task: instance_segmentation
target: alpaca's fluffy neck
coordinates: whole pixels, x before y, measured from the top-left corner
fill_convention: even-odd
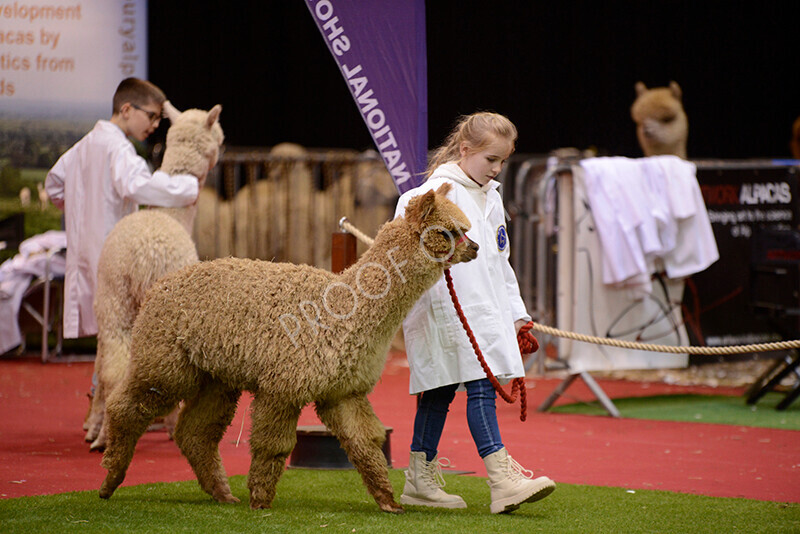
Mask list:
[[[179,222],[189,235],[192,235],[193,231],[194,223],[197,211],[197,205],[194,204],[189,206],[181,208],[169,208],[157,207],[151,208],[164,212]]]
[[[190,236],[193,232],[194,222],[197,212],[197,204],[196,202],[188,206],[180,208],[154,208],[167,214],[179,222]],[[168,155],[169,149],[165,153],[165,161],[160,170],[170,175],[181,174],[191,174],[193,170],[169,164]],[[198,178],[199,187],[203,187],[207,174],[207,172]]]
[[[345,270],[337,279],[337,283],[342,283],[351,288],[359,300],[359,305],[348,321],[360,330],[374,330],[373,335],[365,337],[377,344],[388,343],[413,305],[443,274],[443,265],[433,261],[421,250],[418,237],[411,233],[405,220],[399,217],[383,226],[374,243],[359,259],[357,263]]]

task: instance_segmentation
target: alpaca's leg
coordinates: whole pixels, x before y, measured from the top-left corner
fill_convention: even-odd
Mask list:
[[[105,389],[101,383],[98,383],[92,396],[91,401],[91,405],[84,424],[84,428],[87,432],[85,436],[85,441],[90,443],[97,439],[103,423],[105,408],[105,400],[106,394]],[[99,352],[95,359],[100,357]]]
[[[174,438],[179,447],[188,460],[203,490],[210,494],[217,502],[234,503],[240,500],[232,495],[219,452],[219,443],[235,414],[241,391],[228,388],[216,381],[202,386],[197,396],[190,400],[186,400],[180,413],[175,431]]]
[[[132,459],[136,444],[153,419],[157,416],[166,414],[175,407],[184,393],[177,389],[170,393],[157,382],[151,382],[131,372],[131,375],[110,394],[107,402],[105,419],[107,431],[107,442],[101,466],[107,469],[108,473],[100,489],[100,498],[109,498],[124,479],[128,467]]]
[[[275,496],[277,484],[285,468],[286,461],[296,442],[296,428],[301,408],[286,405],[284,401],[258,393],[251,404],[251,416],[252,424],[250,444],[251,452],[251,465],[248,477],[248,487],[250,491],[250,507],[254,509],[269,508]]]
[[[84,423],[84,428],[87,432],[84,438],[86,442],[92,442],[98,437],[103,420],[105,409],[106,392],[100,379],[101,372],[104,359],[105,349],[104,344],[98,335],[98,342],[94,365],[93,378],[98,381],[91,397],[91,401],[90,408]]]
[[[105,407],[105,401],[114,389],[122,382],[130,360],[130,343],[131,333],[128,328],[119,328],[112,333],[106,327],[104,333],[102,330],[98,335],[98,347],[102,346],[102,364],[97,370],[98,385],[97,390],[100,394],[100,400],[103,411]],[[91,451],[97,450],[101,451],[106,447],[107,433],[106,423],[101,416],[99,430],[90,446]]]
[[[389,480],[387,463],[382,448],[385,438],[385,428],[375,414],[366,396],[356,396],[346,398],[336,403],[329,404],[321,402],[316,403],[316,410],[321,420],[338,439],[351,462],[359,472],[367,489],[382,510],[389,512],[400,513],[404,509],[394,500],[392,487]]]
[[[173,440],[178,419],[181,408],[180,404],[179,406],[174,409],[174,410],[164,417],[164,426],[165,426],[170,440]]]

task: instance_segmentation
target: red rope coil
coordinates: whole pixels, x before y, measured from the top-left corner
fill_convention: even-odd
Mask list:
[[[480,364],[490,382],[503,400],[510,404],[516,402],[518,393],[520,401],[520,420],[525,422],[527,415],[527,398],[524,378],[520,377],[513,379],[511,393],[507,393],[493,374],[485,360],[461,307],[454,289],[453,282],[449,269],[445,269],[444,273],[449,292],[454,306]],[[521,355],[537,351],[539,347],[538,341],[530,331],[533,326],[533,322],[529,322],[520,329],[517,335]]]

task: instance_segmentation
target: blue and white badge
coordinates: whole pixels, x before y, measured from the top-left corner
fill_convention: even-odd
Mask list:
[[[508,242],[508,238],[506,228],[504,225],[500,225],[497,230],[496,235],[496,239],[497,243],[498,251],[503,252],[507,248]]]

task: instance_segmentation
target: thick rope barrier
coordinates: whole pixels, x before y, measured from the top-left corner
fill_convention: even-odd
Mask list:
[[[757,344],[739,345],[719,347],[662,345],[637,342],[587,335],[563,330],[533,322],[532,329],[553,336],[594,344],[620,347],[630,349],[657,352],[679,354],[687,353],[705,355],[722,355],[751,353],[795,349],[800,349],[800,340],[792,340]],[[339,222],[340,229],[350,233],[369,246],[375,241],[362,232],[349,222],[345,216]]]
[[[800,348],[800,340],[796,340],[720,347],[659,345],[586,335],[557,329],[549,326],[533,323],[533,329],[543,333],[559,337],[590,343],[655,352],[672,353],[687,353],[709,355],[740,354],[744,353],[763,352]]]
[[[341,230],[345,231],[351,234],[364,243],[368,246],[370,246],[374,243],[374,239],[368,236],[362,232],[351,223],[349,221],[346,217],[342,217],[339,222],[339,226]]]

